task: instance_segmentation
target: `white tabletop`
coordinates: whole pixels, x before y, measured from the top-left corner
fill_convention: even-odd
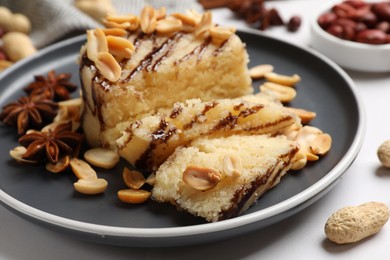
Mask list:
[[[76,240],[65,235],[36,225],[23,219],[9,211],[4,207],[0,205],[0,259],[204,259],[322,259],[390,259],[390,224],[388,223],[378,234],[358,243],[347,245],[336,245],[327,240],[323,231],[325,223],[330,214],[344,206],[355,205],[370,201],[380,201],[390,205],[390,171],[381,167],[376,155],[376,150],[381,143],[390,138],[390,118],[387,114],[390,109],[390,73],[375,74],[361,73],[347,71],[356,85],[365,109],[367,121],[365,139],[360,152],[353,164],[346,172],[338,183],[329,193],[312,205],[295,215],[274,225],[237,237],[222,241],[207,244],[174,248],[132,248],[101,245]],[[270,29],[265,33],[275,36],[282,37],[297,44],[309,45],[310,41],[309,26],[308,22],[313,9],[324,1],[319,0],[267,1],[267,6],[276,6],[284,17],[289,17],[295,13],[303,17],[303,25],[297,33],[286,33],[285,29],[279,28]],[[230,11],[223,9],[214,10],[214,19],[221,24],[233,24],[239,27],[246,27],[243,22],[233,20]]]

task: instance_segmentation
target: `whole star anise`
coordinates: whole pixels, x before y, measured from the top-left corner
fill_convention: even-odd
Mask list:
[[[0,115],[0,120],[4,123],[11,126],[17,127],[19,135],[24,134],[28,129],[32,128],[37,129],[43,126],[45,122],[49,122],[56,116],[58,107],[57,103],[50,100],[44,99],[40,99],[36,97],[21,97],[15,102],[13,102],[3,107],[3,110]]]
[[[35,76],[35,81],[28,85],[24,90],[27,93],[31,96],[38,96],[56,101],[66,100],[70,98],[70,94],[77,89],[77,85],[74,84],[69,81],[71,77],[71,73],[63,73],[56,75],[55,71],[51,70],[47,75],[47,77],[40,75]]]
[[[60,124],[53,130],[49,130],[46,132],[33,132],[20,137],[18,141],[22,145],[28,149],[22,157],[22,159],[34,161],[39,162],[44,162],[48,161],[52,163],[57,163],[59,159],[62,155],[70,155],[74,156],[77,154],[82,142],[83,138],[82,134],[71,131],[72,127],[72,122],[68,120],[68,122]]]

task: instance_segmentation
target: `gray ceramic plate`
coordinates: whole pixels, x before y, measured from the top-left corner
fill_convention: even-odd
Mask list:
[[[186,213],[177,211],[173,206],[166,204],[159,204],[152,201],[141,205],[124,205],[117,198],[116,191],[125,187],[120,176],[123,164],[110,171],[98,170],[98,174],[109,181],[109,187],[103,196],[84,196],[75,192],[73,188],[74,176],[70,173],[57,175],[46,172],[42,166],[29,167],[18,165],[8,155],[9,150],[17,145],[17,137],[14,129],[0,125],[0,199],[4,205],[18,214],[36,223],[85,240],[102,243],[131,246],[170,246],[200,243],[227,238],[269,225],[288,217],[314,202],[334,186],[338,179],[354,160],[362,144],[364,123],[362,109],[357,97],[355,88],[350,78],[337,66],[322,56],[312,51],[257,34],[241,32],[239,34],[247,45],[252,65],[267,63],[274,65],[276,72],[284,74],[298,73],[302,79],[297,88],[298,96],[291,105],[316,111],[318,115],[312,124],[331,134],[333,138],[333,145],[329,154],[302,170],[285,176],[279,185],[270,191],[243,215],[236,218],[215,223],[207,223]],[[58,72],[69,72],[73,74],[72,81],[79,84],[78,67],[76,60],[81,45],[85,41],[85,37],[78,37],[54,45],[25,60],[2,74],[0,81],[0,108],[23,94],[21,89],[33,80],[34,75],[46,74],[49,70],[54,69]],[[257,86],[260,82],[253,82]]]

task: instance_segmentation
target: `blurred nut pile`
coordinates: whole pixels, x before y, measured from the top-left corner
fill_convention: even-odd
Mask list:
[[[301,24],[301,16],[292,16],[286,21],[283,19],[276,8],[266,8],[263,0],[199,0],[200,4],[206,9],[218,8],[221,7],[226,7],[233,11],[239,19],[244,19],[248,25],[263,31],[267,29],[272,26],[286,26],[287,30],[291,32],[294,32],[298,30]]]
[[[9,67],[14,63],[31,55],[35,53],[36,49],[33,44],[29,36],[31,29],[31,22],[25,15],[17,13],[12,13],[7,7],[0,6],[0,72]]]
[[[112,14],[116,13],[116,11],[112,4],[111,0],[74,0],[74,4],[78,9],[91,17],[97,21],[101,23],[104,17],[108,14]]]
[[[339,38],[352,41],[369,44],[385,44],[390,43],[390,2],[386,1],[371,3],[367,3],[361,0],[346,0],[339,4],[333,6],[330,10],[319,17],[317,21],[321,28],[322,28],[329,33]]]

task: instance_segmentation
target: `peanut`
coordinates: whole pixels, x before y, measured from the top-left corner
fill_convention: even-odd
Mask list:
[[[95,1],[91,0],[78,0],[73,4],[81,11],[88,15],[94,19],[99,22],[102,22],[102,19],[109,13],[115,13],[116,11],[112,4],[110,0],[99,0]]]
[[[228,176],[233,177],[237,177],[241,175],[243,168],[241,158],[235,155],[225,155],[223,159],[222,166],[222,171]]]
[[[188,185],[197,190],[205,191],[214,187],[220,182],[222,177],[220,172],[214,169],[195,166],[187,166],[184,172],[183,173],[183,181]]]
[[[93,195],[103,193],[106,189],[108,185],[107,181],[104,179],[99,178],[97,179],[79,179],[76,183],[75,181],[74,186],[75,190],[83,194],[89,195]]]
[[[6,60],[0,60],[0,72],[8,68],[13,65],[13,62]]]
[[[356,206],[344,207],[331,215],[325,225],[325,233],[328,239],[338,244],[354,243],[377,233],[385,225],[389,218],[389,208],[384,203],[376,202],[369,202]]]
[[[115,152],[111,150],[102,148],[93,148],[88,150],[84,153],[84,157],[87,162],[95,166],[106,169],[110,169],[116,166],[120,159],[118,154]]]
[[[19,32],[9,32],[4,35],[2,39],[3,41],[3,47],[4,51],[11,61],[16,62],[29,56],[33,54],[37,51],[33,44],[31,40],[26,34]]]
[[[158,33],[163,34],[169,34],[180,30],[182,26],[182,21],[173,17],[167,17],[167,18],[157,21],[155,29]]]
[[[80,179],[97,179],[97,175],[95,171],[88,163],[83,160],[76,158],[72,158],[70,161],[70,165],[73,172],[79,180]]]
[[[67,169],[70,163],[70,159],[69,156],[65,156],[61,158],[60,158],[58,162],[56,163],[52,163],[50,162],[46,163],[46,167],[45,168],[49,171],[53,173],[58,173],[63,171]]]
[[[97,54],[97,57],[95,61],[96,66],[105,78],[109,80],[110,81],[114,82],[118,81],[121,75],[122,71],[121,67],[120,66],[113,56],[113,55],[107,52],[102,52]]]
[[[275,83],[280,84],[286,86],[293,86],[299,82],[300,82],[301,79],[299,75],[297,74],[290,76],[279,74],[272,72],[268,72],[270,73],[265,73],[264,77],[269,81]]]
[[[295,114],[301,119],[302,124],[307,124],[316,117],[316,113],[312,111],[305,110],[305,109],[289,107],[286,107],[286,109]]]
[[[258,65],[249,69],[249,74],[252,79],[258,79],[263,78],[265,74],[273,71],[274,69],[274,67],[272,65],[268,64],[260,64],[262,65]]]
[[[388,141],[383,142],[379,147],[377,151],[377,155],[380,161],[384,167],[390,168],[390,140],[386,140]]]
[[[0,7],[0,27],[4,29],[7,32],[20,32],[25,34],[29,34],[31,30],[31,23],[30,21],[25,15],[17,13],[12,13],[8,8],[4,7]]]
[[[149,191],[143,190],[127,189],[123,189],[125,190],[119,190],[117,194],[120,201],[131,204],[139,204],[144,202],[149,198],[151,193]]]
[[[27,160],[22,158],[23,156],[27,150],[24,146],[18,146],[9,151],[10,156],[18,162],[21,163],[38,163],[35,161]]]
[[[270,82],[266,82],[260,86],[260,90],[263,91],[272,91],[277,97],[281,102],[286,103],[292,101],[296,96],[296,91],[294,88],[288,87],[287,86],[276,83]]]
[[[145,183],[145,179],[142,173],[136,170],[131,170],[127,168],[124,168],[122,176],[123,176],[123,179],[127,187],[134,189],[140,189]]]

